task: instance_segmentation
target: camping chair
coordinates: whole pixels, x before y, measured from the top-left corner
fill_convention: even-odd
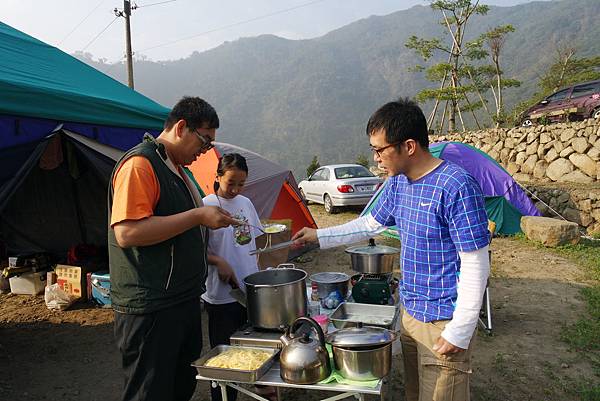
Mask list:
[[[482,328],[488,335],[492,335],[492,315],[490,295],[489,280],[489,276],[488,278],[486,286],[483,297],[483,300],[480,312],[479,323]],[[496,224],[492,221],[488,221],[488,228],[490,232],[490,247],[495,232]],[[491,268],[491,257],[492,253],[490,248],[488,251],[490,266]]]

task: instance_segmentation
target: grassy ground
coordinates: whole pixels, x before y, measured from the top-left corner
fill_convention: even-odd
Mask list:
[[[591,362],[596,376],[600,377],[600,239],[582,239],[578,245],[566,245],[552,249],[546,248],[559,255],[570,259],[584,268],[586,278],[592,282],[590,286],[582,288],[580,292],[587,306],[587,313],[581,316],[577,322],[571,325],[565,326],[560,338],[582,356]],[[583,401],[600,400],[600,386],[581,383],[576,390]],[[529,241],[522,234],[519,239],[534,246],[542,246]]]

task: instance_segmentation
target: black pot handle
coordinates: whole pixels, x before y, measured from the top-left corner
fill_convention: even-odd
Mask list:
[[[373,247],[376,245],[375,242],[374,238],[370,238],[368,242],[369,242],[368,246]]]
[[[316,332],[318,336],[320,344],[325,348],[325,340],[323,331],[319,324],[316,321],[309,317],[301,316],[296,319],[289,328],[288,337],[292,337],[292,334],[297,330],[301,323],[305,322],[312,326],[312,327]]]

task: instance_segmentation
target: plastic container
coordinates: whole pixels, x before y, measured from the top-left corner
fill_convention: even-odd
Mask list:
[[[41,293],[44,291],[46,280],[46,272],[45,271],[41,272],[37,272],[21,274],[20,276],[12,277],[10,279],[10,289],[13,294],[32,295],[36,295]]]
[[[320,303],[319,301],[315,301],[312,300],[308,301],[308,314],[310,317],[314,317],[315,316],[320,315]]]
[[[312,319],[316,321],[320,326],[322,329],[324,334],[328,332],[329,321],[329,317],[326,315],[318,315],[316,316],[312,316]]]

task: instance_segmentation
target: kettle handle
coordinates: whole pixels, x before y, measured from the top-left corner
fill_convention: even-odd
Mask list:
[[[316,332],[318,336],[320,344],[325,348],[325,337],[322,329],[316,321],[309,317],[301,316],[296,319],[288,329],[290,334],[294,334],[297,329],[301,323],[305,322],[309,323]]]

